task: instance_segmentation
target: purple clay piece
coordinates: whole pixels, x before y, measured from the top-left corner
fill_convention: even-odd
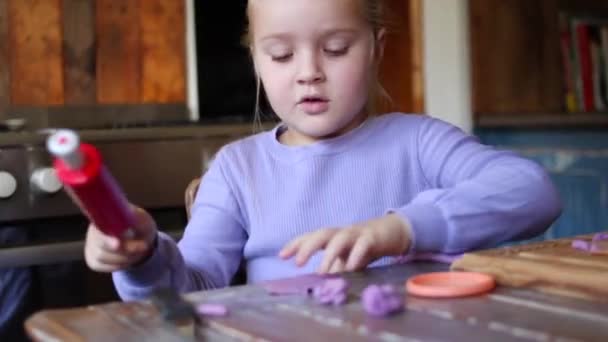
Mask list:
[[[576,239],[577,240],[573,240],[571,246],[575,249],[588,252],[590,251],[591,247],[590,243],[584,240]]]
[[[404,305],[404,301],[403,296],[394,286],[389,284],[381,285],[372,284],[365,288],[361,297],[363,307],[368,314],[378,317],[384,317],[403,311]]]
[[[308,294],[310,290],[329,279],[327,276],[312,274],[291,278],[281,279],[263,282],[261,285],[269,295],[277,296],[284,295],[304,295]]]
[[[598,240],[596,241],[592,241],[590,247],[589,251],[593,254],[600,255],[608,255],[608,241],[602,240]]]
[[[345,279],[341,278],[334,278],[330,279],[326,279],[323,283],[318,285],[313,288],[313,297],[320,303],[326,305],[342,305],[346,302],[348,295],[349,283]]]
[[[592,240],[593,242],[597,241],[608,240],[608,232],[604,232],[602,233],[598,233],[593,236]]]
[[[220,304],[204,303],[196,306],[196,311],[199,315],[210,316],[223,317],[228,315],[228,310],[226,306]]]

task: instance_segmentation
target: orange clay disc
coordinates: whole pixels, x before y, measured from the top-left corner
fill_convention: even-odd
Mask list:
[[[494,278],[488,274],[472,272],[435,272],[415,276],[409,279],[406,283],[407,292],[412,295],[424,297],[439,298],[452,298],[476,295],[490,291],[496,286]]]

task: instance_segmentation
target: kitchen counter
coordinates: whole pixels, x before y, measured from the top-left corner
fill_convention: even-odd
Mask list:
[[[254,128],[253,124],[194,124],[190,125],[162,126],[154,127],[138,127],[107,129],[83,129],[78,131],[83,141],[98,142],[140,140],[163,140],[211,138],[240,137],[254,133]],[[12,132],[0,133],[0,147],[31,145],[45,144],[46,136],[45,132],[21,131],[23,132]],[[274,123],[264,123],[262,128],[267,129],[274,127]]]

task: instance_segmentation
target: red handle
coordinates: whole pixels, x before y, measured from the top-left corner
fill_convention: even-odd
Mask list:
[[[79,148],[83,158],[83,166],[79,169],[75,170],[68,167],[65,162],[58,158],[55,159],[54,164],[58,177],[66,187],[71,197],[93,224],[106,234],[124,238],[127,231],[134,226],[135,222],[132,211],[124,194],[113,177],[104,165],[100,153],[94,146],[87,144],[81,144]]]

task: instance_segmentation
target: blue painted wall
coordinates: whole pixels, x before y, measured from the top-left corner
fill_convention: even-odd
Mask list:
[[[561,195],[564,206],[564,212],[555,224],[543,235],[534,240],[549,239],[596,232],[608,229],[608,131],[574,130],[549,130],[479,129],[475,132],[483,143],[513,150],[539,163],[549,171]]]

